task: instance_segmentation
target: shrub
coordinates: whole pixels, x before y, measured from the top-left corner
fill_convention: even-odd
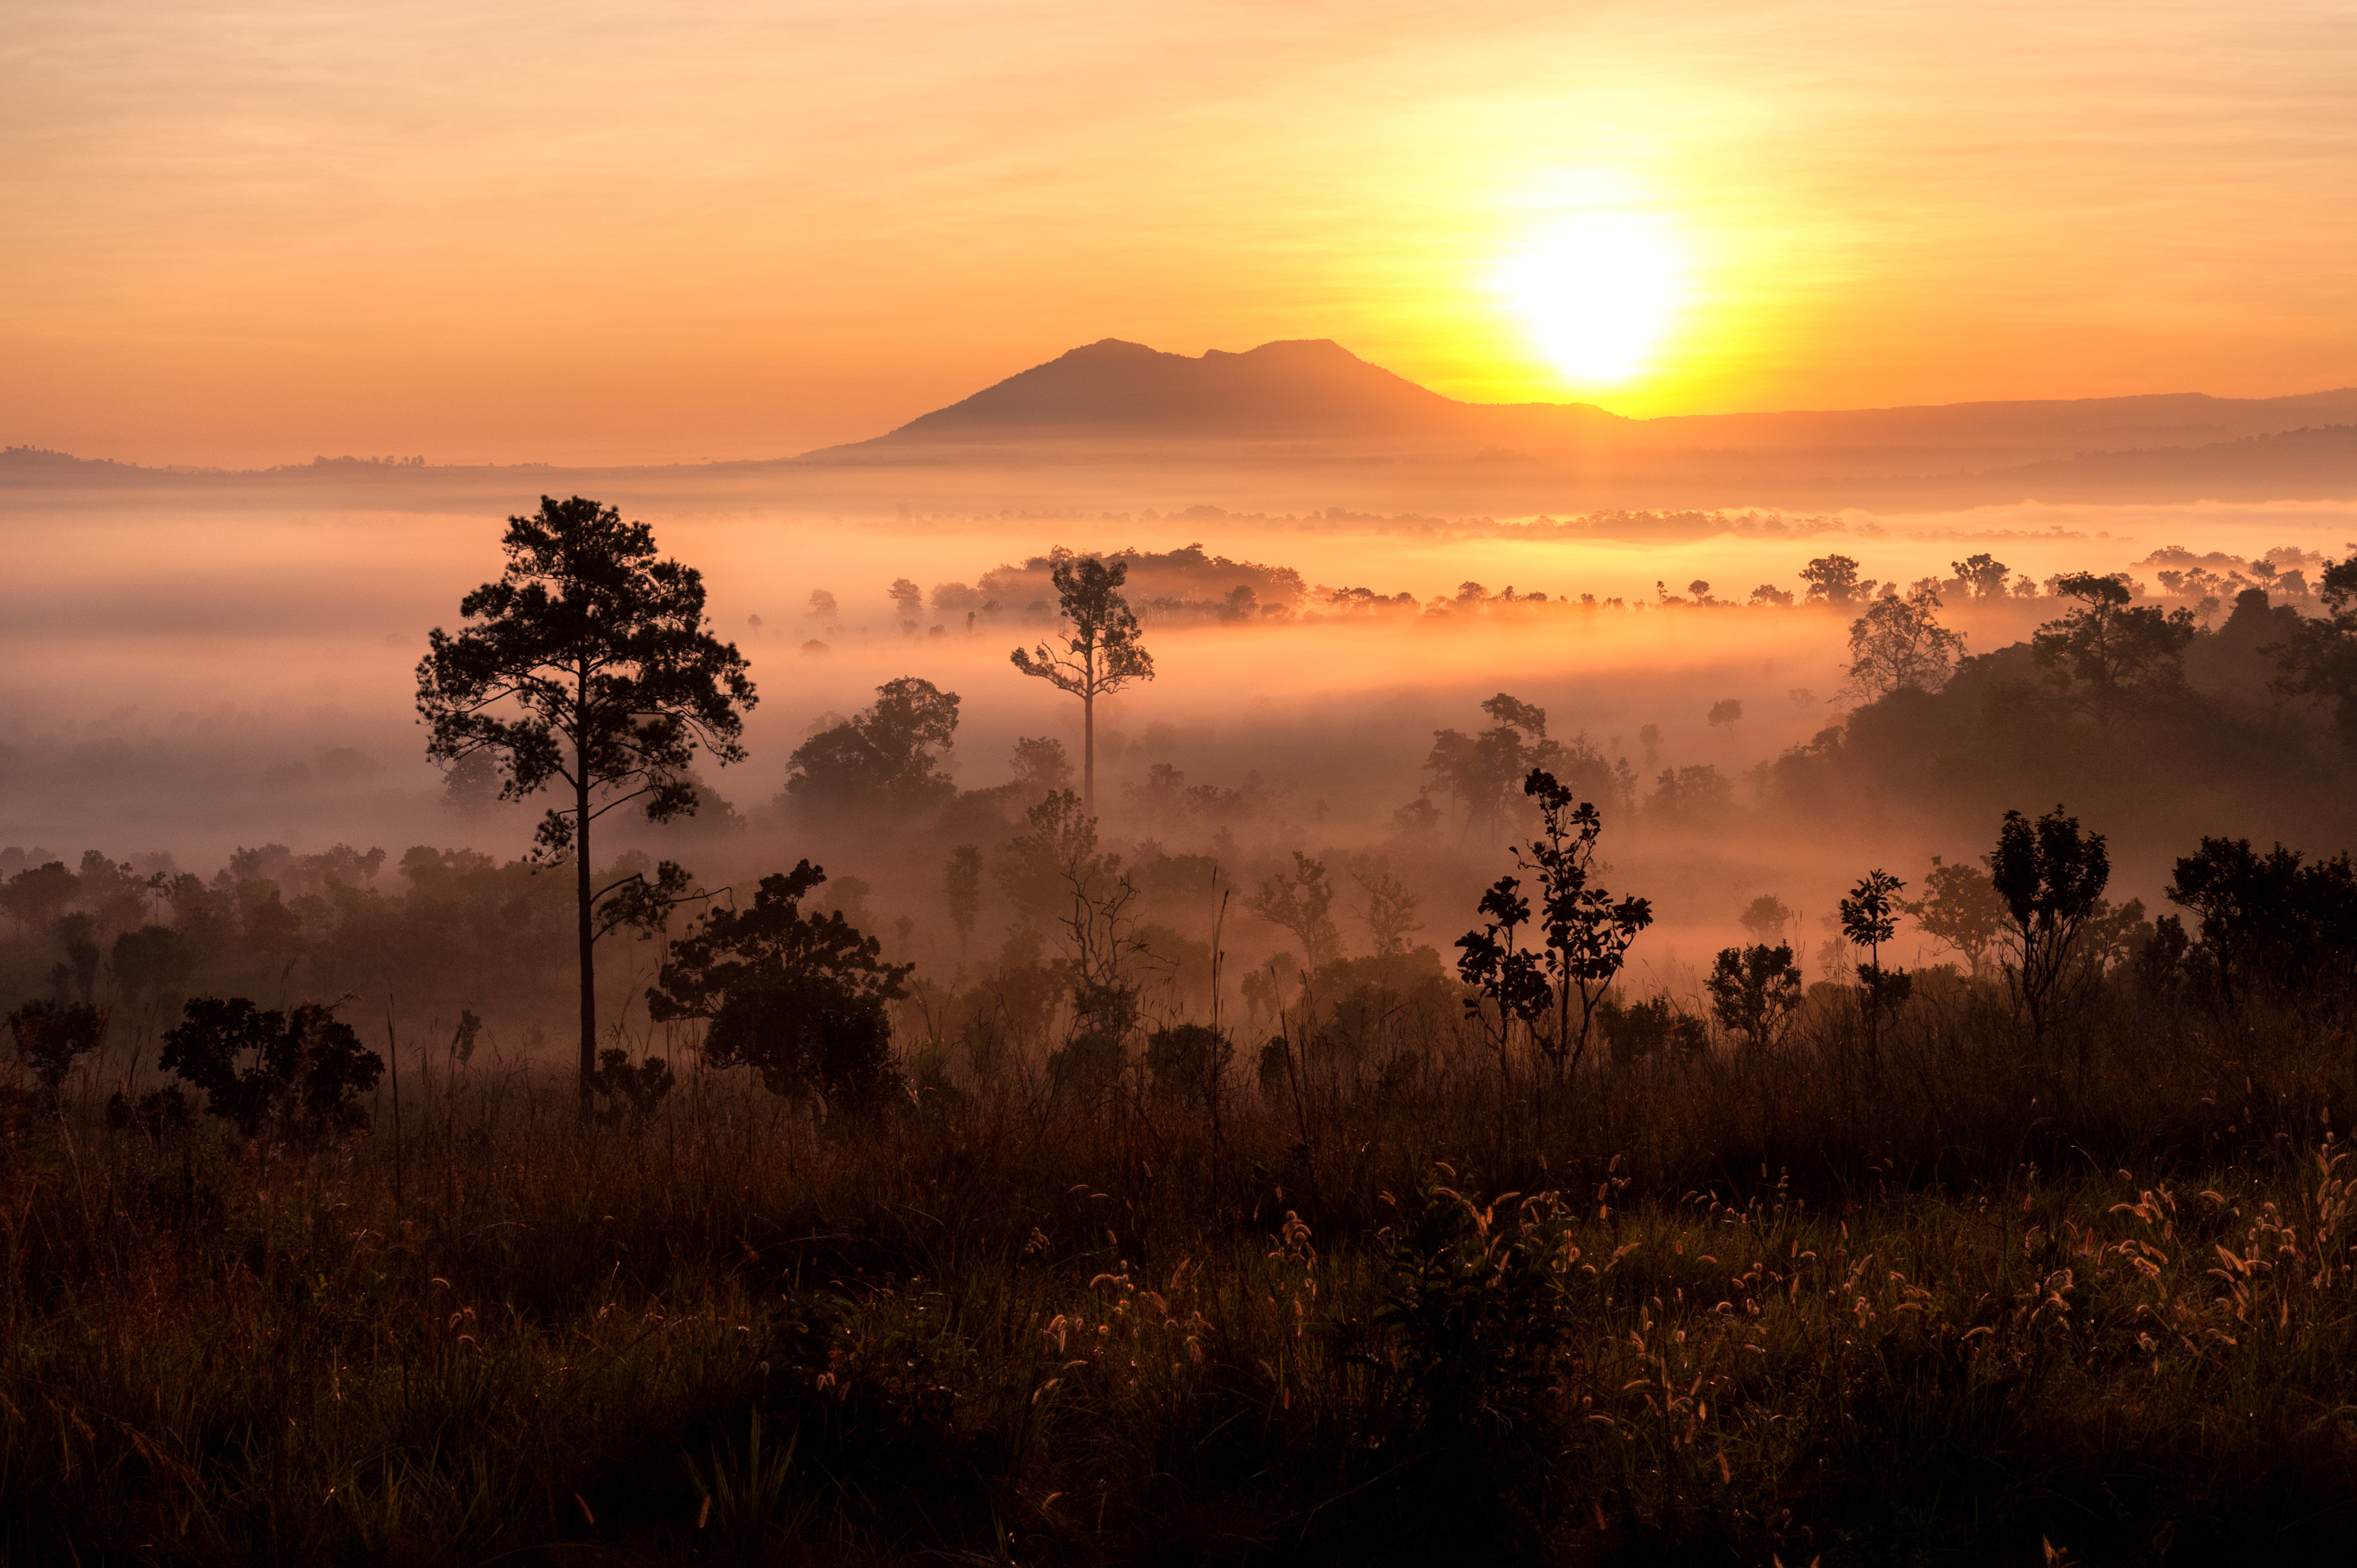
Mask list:
[[[177,1087],[168,1087],[142,1095],[135,1102],[119,1090],[110,1096],[105,1107],[105,1122],[112,1132],[136,1130],[156,1137],[186,1130],[193,1123],[194,1112],[184,1091]]]
[[[1073,1029],[1064,1047],[1050,1055],[1048,1064],[1050,1079],[1058,1087],[1087,1096],[1099,1095],[1117,1080],[1128,1063],[1126,1039],[1136,1025],[1136,992],[1120,984],[1094,984],[1083,982],[1073,988]]]
[[[1665,995],[1626,1005],[1609,997],[1598,1005],[1596,1017],[1609,1043],[1613,1060],[1625,1063],[1667,1050],[1698,1054],[1707,1048],[1708,1037],[1703,1019],[1680,1011]]]
[[[702,1048],[707,1064],[719,1068],[752,1066],[773,1093],[798,1098],[817,1097],[836,1109],[872,1109],[899,1091],[899,1077],[890,1061],[888,1003],[903,995],[902,983],[914,966],[883,962],[878,940],[857,930],[840,912],[802,914],[799,900],[826,880],[823,871],[804,859],[790,874],[764,876],[749,908],[712,910],[677,944],[648,994],[651,1016],[658,1022],[701,1018],[708,1023]]]
[[[2178,860],[2167,896],[2201,917],[2199,945],[2202,959],[2229,1004],[2255,989],[2297,1000],[2346,989],[2357,966],[2357,875],[2347,854],[2306,865],[2300,853],[2278,845],[2263,856],[2247,841],[2204,837],[2196,854]]]
[[[1173,1098],[1194,1099],[1206,1097],[1233,1055],[1233,1047],[1220,1032],[1200,1024],[1184,1023],[1148,1033],[1146,1062],[1155,1090]]]
[[[1273,1104],[1281,1101],[1287,1091],[1291,1075],[1288,1043],[1283,1036],[1272,1036],[1258,1051],[1256,1062],[1256,1080],[1264,1099]]]
[[[2082,931],[2099,912],[2110,869],[2104,836],[2082,833],[2077,818],[2066,817],[2061,805],[2034,822],[2016,810],[2006,812],[1996,848],[1990,857],[1991,881],[2007,908],[2008,927],[2001,940],[2008,950],[2008,977],[2038,1035],[2041,1036],[2058,1004],[2066,1000],[2080,969],[2077,948]]]
[[[628,1118],[632,1127],[642,1127],[675,1087],[675,1076],[663,1058],[651,1056],[634,1067],[626,1049],[609,1048],[600,1053],[600,1067],[590,1076],[593,1093],[608,1102],[598,1114],[600,1120],[610,1125]]]
[[[1750,1046],[1758,1049],[1774,1045],[1802,1000],[1802,977],[1788,942],[1770,947],[1763,944],[1721,950],[1706,983],[1715,1018],[1723,1028],[1742,1034]]]
[[[1515,852],[1517,866],[1536,877],[1540,897],[1535,912],[1518,877],[1503,876],[1485,893],[1479,907],[1487,924],[1458,940],[1459,976],[1473,992],[1464,1001],[1469,1014],[1486,1022],[1485,1005],[1496,1014],[1495,1040],[1502,1070],[1515,1022],[1560,1073],[1579,1068],[1601,1000],[1622,970],[1630,946],[1652,919],[1650,900],[1631,896],[1616,899],[1596,881],[1602,814],[1549,773],[1534,768],[1524,781],[1524,792],[1540,804],[1541,830]],[[1540,947],[1518,946],[1519,928],[1533,924]]]
[[[54,1103],[76,1059],[97,1049],[103,1040],[107,1021],[105,1011],[85,1003],[71,1004],[38,999],[27,1002],[6,1016],[18,1056],[27,1063],[49,1102]]]
[[[166,1033],[158,1065],[206,1094],[206,1111],[232,1123],[251,1138],[274,1121],[287,1133],[308,1135],[365,1128],[369,1119],[357,1099],[375,1089],[384,1071],[382,1058],[361,1047],[355,1033],[326,1006],[309,1004],[285,1012],[258,1010],[249,999],[241,998],[188,1000],[181,1025]]]
[[[1451,1498],[1451,1512],[1466,1528],[1512,1534],[1524,1522],[1513,1494],[1543,1475],[1545,1463],[1563,1444],[1558,1360],[1577,1319],[1568,1288],[1580,1256],[1569,1211],[1553,1192],[1506,1197],[1485,1205],[1437,1183],[1425,1187],[1415,1215],[1378,1235],[1376,1259],[1385,1286],[1373,1320],[1383,1332],[1393,1424],[1410,1449],[1434,1467],[1430,1484]],[[1465,1506],[1484,1493],[1505,1508]]]

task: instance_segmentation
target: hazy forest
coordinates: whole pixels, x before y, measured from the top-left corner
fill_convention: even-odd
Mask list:
[[[0,750],[0,789],[115,812],[116,839],[0,847],[0,1560],[12,1562],[2181,1563],[2344,1552],[2357,1491],[2357,1197],[2342,1139],[2356,1112],[2357,561],[2296,545],[2119,552],[2082,533],[1959,544],[1943,565],[1829,519],[1624,513],[1560,524],[1630,542],[1727,540],[1745,582],[1660,578],[1647,593],[1345,582],[1202,548],[1069,550],[1045,531],[1007,565],[923,584],[869,555],[767,615],[714,612],[730,584],[624,511],[576,496],[507,520],[495,578],[444,571],[437,620],[387,633],[376,671],[433,789],[397,798],[382,746],[135,742],[113,728],[17,725]],[[1428,674],[1305,711],[1239,696],[1270,670],[1305,686],[1372,660]],[[283,814],[285,832],[231,846],[171,795]],[[1681,647],[1746,673],[1641,683],[1614,672]]]

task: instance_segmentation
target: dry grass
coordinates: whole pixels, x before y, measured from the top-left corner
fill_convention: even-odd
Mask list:
[[[1871,1057],[1849,1016],[1824,1010],[1781,1053],[1609,1065],[1539,1095],[1466,1040],[1428,1038],[1407,1069],[1336,1050],[1294,1075],[1304,1100],[1265,1103],[1232,1081],[1218,1118],[1131,1086],[1082,1104],[1016,1072],[861,1125],[825,1125],[740,1083],[694,1072],[646,1126],[576,1127],[570,1086],[516,1070],[403,1076],[403,1128],[328,1148],[239,1146],[215,1128],[159,1137],[106,1129],[89,1085],[56,1115],[16,1101],[0,1145],[0,1550],[9,1563],[645,1561],[1365,1562],[2038,1562],[2041,1538],[2082,1562],[2160,1563],[2342,1553],[2357,1488],[2354,1163],[2335,1140],[2357,1098],[2349,1033],[2336,1018],[2208,1014],[2119,992],[2091,1000],[2050,1050],[2032,1050],[1996,996],[1960,986],[1914,1004]]]

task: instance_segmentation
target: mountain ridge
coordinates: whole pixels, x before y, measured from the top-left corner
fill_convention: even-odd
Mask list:
[[[1997,464],[2046,461],[2098,451],[2201,446],[2320,424],[2357,423],[2357,387],[2263,399],[2231,399],[2198,392],[2147,393],[2109,398],[1999,400],[1840,410],[1787,410],[1631,418],[1587,403],[1475,403],[1450,398],[1355,355],[1330,339],[1280,339],[1236,353],[1214,349],[1193,358],[1110,337],[1070,350],[867,440],[802,455],[811,457],[861,449],[966,444],[994,446],[1107,438],[1413,441],[1580,450],[1810,452],[1855,459],[1867,453]]]
[[[2256,400],[2184,393],[1631,418],[1587,404],[1481,404],[1455,401],[1322,339],[1292,339],[1191,357],[1108,338],[1075,349],[868,440],[779,457],[694,464],[425,465],[423,459],[323,458],[257,471],[147,467],[17,446],[0,451],[0,487],[16,495],[80,491],[231,498],[239,494],[369,495],[373,505],[435,492],[499,499],[522,488],[620,485],[647,495],[718,489],[834,510],[917,506],[1122,506],[1188,499],[1508,515],[1588,507],[1732,506],[1934,509],[2025,499],[2357,499],[2357,387]]]
[[[1276,339],[1237,353],[1212,349],[1197,357],[1107,337],[1072,349],[895,428],[875,442],[952,438],[982,431],[1096,431],[1141,427],[1178,435],[1355,435],[1422,434],[1484,406],[1460,403],[1352,354],[1330,339]],[[1602,420],[1622,419],[1591,404],[1544,405]]]

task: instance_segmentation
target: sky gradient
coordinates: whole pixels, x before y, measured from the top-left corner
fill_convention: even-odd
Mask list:
[[[678,461],[773,456],[875,434],[1080,343],[1112,335],[1184,352],[1320,336],[1456,397],[1593,401],[1631,414],[2185,391],[2268,396],[2357,381],[2357,23],[2345,5],[1197,5],[1147,8],[1064,4],[241,5],[30,0],[1,42],[0,440],[151,462],[259,465],[349,452],[457,461]]]

